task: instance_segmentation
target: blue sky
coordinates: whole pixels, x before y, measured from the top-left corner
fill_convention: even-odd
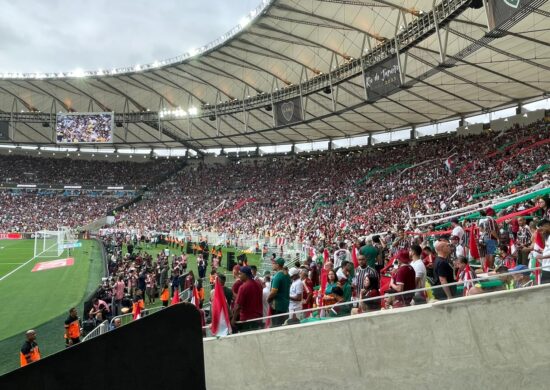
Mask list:
[[[188,0],[43,0],[0,0],[0,72],[44,72],[69,71],[79,68],[86,70],[102,69],[148,63],[176,56],[212,41],[238,24],[242,17],[258,5],[261,0],[210,0],[206,1]]]

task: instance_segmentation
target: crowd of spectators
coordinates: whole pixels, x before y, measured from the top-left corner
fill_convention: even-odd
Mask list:
[[[0,160],[0,177],[3,183],[66,185],[121,186],[145,186],[153,184],[159,179],[180,169],[183,163],[179,160],[156,159],[145,162],[113,161],[106,161],[99,159],[85,160],[69,158],[54,158],[18,155],[1,155]]]
[[[298,156],[231,161],[227,164],[191,166],[181,171],[172,179],[157,186],[150,197],[117,216],[117,227],[147,231],[193,230],[268,236],[283,236],[291,240],[317,242],[321,240],[349,239],[358,236],[395,229],[396,225],[411,222],[421,215],[459,208],[471,202],[474,195],[491,190],[491,194],[476,197],[476,201],[493,198],[499,195],[513,193],[536,184],[548,176],[544,169],[515,183],[517,178],[535,170],[548,162],[550,143],[533,144],[549,139],[550,131],[545,123],[540,122],[524,128],[514,128],[504,133],[488,133],[463,137],[458,140],[456,136],[394,146],[372,147],[352,152],[328,152],[313,156]]]
[[[56,230],[62,227],[81,227],[99,218],[106,216],[109,211],[116,207],[129,201],[130,197],[98,196],[89,196],[85,193],[78,196],[64,196],[55,192],[41,193],[37,190],[11,191],[5,190],[0,192],[0,232],[33,232],[41,230]]]

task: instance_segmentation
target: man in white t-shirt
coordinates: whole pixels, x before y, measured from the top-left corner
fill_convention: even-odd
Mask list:
[[[454,259],[459,259],[457,258],[464,256],[465,258],[465,252],[464,247],[460,242],[460,237],[453,235],[451,237],[451,243],[453,246],[455,250],[455,254]]]
[[[464,234],[464,230],[460,224],[458,218],[455,217],[451,219],[452,232],[451,235],[454,236],[458,237],[459,241],[459,244],[463,245],[464,241],[463,242]]]
[[[550,282],[550,220],[544,219],[538,223],[537,227],[541,231],[542,235],[546,237],[545,245],[542,251],[542,253],[536,254],[536,258],[541,261],[541,266],[543,267],[541,275],[541,283],[545,284]]]
[[[334,256],[333,254],[334,264],[334,269],[336,269],[340,267],[343,261],[351,261],[351,255],[350,251],[346,249],[346,245],[344,241],[339,244],[339,249],[335,251]]]
[[[415,272],[415,283],[416,281],[415,289],[425,288],[427,272],[424,263],[421,258],[422,250],[420,246],[415,244],[410,248],[409,254],[412,259],[410,264],[413,268]],[[414,296],[414,300],[415,304],[426,303],[426,296],[425,292],[417,292]]]
[[[302,310],[303,284],[299,276],[300,271],[297,267],[292,267],[289,271],[289,275],[292,281],[289,293],[289,310],[290,318],[301,319],[303,313],[295,314],[296,311]]]

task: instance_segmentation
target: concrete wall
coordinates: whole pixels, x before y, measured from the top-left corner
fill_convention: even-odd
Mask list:
[[[271,331],[260,331],[204,341],[204,349],[207,389],[333,389],[337,388],[382,389],[535,389],[549,388],[550,371],[550,285],[524,290],[493,293],[414,307],[283,328]]]

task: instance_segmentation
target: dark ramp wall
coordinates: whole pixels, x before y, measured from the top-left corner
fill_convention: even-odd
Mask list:
[[[131,323],[111,332],[45,358],[24,368],[18,369],[0,377],[0,390],[22,389],[44,390],[77,389],[205,389],[205,376],[201,325],[199,313],[192,304],[178,304],[152,315]],[[18,350],[14,355],[14,359],[18,357]]]

